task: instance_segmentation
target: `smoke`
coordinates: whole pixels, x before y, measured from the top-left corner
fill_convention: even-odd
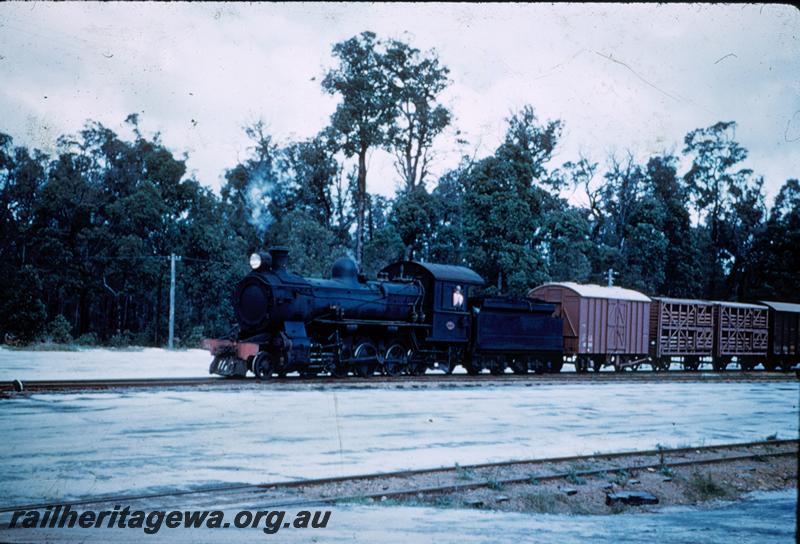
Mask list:
[[[275,187],[275,183],[265,178],[265,176],[253,173],[245,195],[247,204],[250,211],[248,221],[256,230],[263,242],[267,229],[276,221],[268,208],[272,200],[273,191]]]

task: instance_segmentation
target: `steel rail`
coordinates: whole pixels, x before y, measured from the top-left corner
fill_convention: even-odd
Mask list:
[[[665,466],[685,466],[695,464],[707,464],[767,457],[798,455],[798,449],[776,452],[762,452],[754,454],[662,463],[660,459],[666,456],[772,446],[773,447],[800,445],[800,439],[782,439],[692,447],[666,448],[625,452],[602,453],[534,459],[528,459],[432,468],[372,473],[314,479],[280,481],[256,484],[237,484],[200,487],[186,490],[175,490],[152,493],[92,497],[69,501],[36,503],[11,506],[0,506],[0,513],[22,510],[32,510],[58,506],[75,506],[110,503],[120,503],[141,500],[215,493],[227,493],[241,491],[252,492],[303,487],[313,487],[338,483],[412,477],[422,475],[507,467],[518,465],[542,465],[572,462],[624,459],[634,457],[660,456],[658,463],[608,467],[590,470],[553,473],[535,476],[536,480],[560,479],[572,474],[577,476],[590,475],[627,470],[640,470]],[[523,478],[510,478],[505,480],[479,481],[453,485],[391,491],[387,490],[372,494],[340,497],[327,497],[311,499],[314,503],[343,501],[358,498],[411,495],[419,493],[447,492],[460,489],[485,487],[497,483],[505,484],[522,483],[532,480],[530,475]],[[291,503],[279,503],[286,506]]]
[[[644,373],[640,374],[607,372],[599,374],[575,374],[569,373],[492,376],[448,375],[402,376],[398,377],[378,376],[366,378],[350,377],[346,378],[324,377],[307,378],[297,377],[275,378],[259,382],[256,378],[226,379],[222,377],[115,379],[81,380],[17,380],[0,382],[0,392],[55,392],[60,391],[171,387],[217,387],[311,385],[346,385],[361,386],[458,384],[496,385],[566,383],[638,383],[720,383],[793,382],[799,380],[795,374],[758,372],[750,373],[731,372],[675,373]]]

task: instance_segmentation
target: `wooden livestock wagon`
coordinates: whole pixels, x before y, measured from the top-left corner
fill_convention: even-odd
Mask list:
[[[750,370],[760,363],[766,363],[768,346],[768,307],[762,305],[730,302],[714,301],[715,338],[714,343],[713,366],[715,370],[720,371],[725,370],[735,357],[740,366],[744,370]]]
[[[650,318],[650,354],[654,371],[668,370],[673,359],[679,359],[685,370],[698,370],[701,358],[713,356],[714,342],[714,306],[710,301],[661,297],[653,297]]]
[[[768,354],[766,368],[770,370],[780,369],[787,370],[800,362],[800,304],[794,304],[781,302],[761,301],[762,304],[768,307],[769,321],[769,331]]]
[[[563,319],[564,355],[575,357],[575,367],[578,372],[586,372],[590,367],[598,372],[603,365],[613,365],[616,370],[634,369],[647,359],[651,299],[642,293],[618,287],[605,287],[597,285],[562,282],[545,284],[529,290],[528,297],[558,304],[557,313]]]

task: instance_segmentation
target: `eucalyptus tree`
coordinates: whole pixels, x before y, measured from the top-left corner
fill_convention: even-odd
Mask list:
[[[692,159],[691,167],[684,177],[692,196],[695,207],[708,232],[708,245],[710,258],[706,265],[708,281],[707,296],[724,296],[723,286],[724,277],[730,273],[732,256],[725,246],[726,227],[725,222],[734,214],[733,201],[747,194],[751,182],[752,170],[739,166],[748,156],[747,150],[735,140],[736,122],[717,122],[710,127],[695,129],[686,135],[683,153]]]
[[[434,155],[432,148],[434,141],[452,121],[452,112],[440,102],[442,93],[450,82],[448,78],[449,69],[441,63],[435,50],[424,53],[408,44],[397,40],[390,40],[381,56],[382,64],[389,86],[392,101],[396,109],[394,118],[388,132],[386,145],[395,156],[395,167],[402,180],[406,191],[411,192],[419,185],[423,185],[430,172],[430,168]]]
[[[384,146],[395,115],[395,105],[386,74],[380,43],[373,32],[364,32],[333,46],[332,53],[339,64],[328,71],[322,81],[322,88],[329,94],[339,96],[340,101],[331,117],[329,134],[346,156],[357,158],[357,168],[355,197],[356,219],[356,258],[360,263],[363,259],[365,220],[367,204],[367,156],[369,151]]]

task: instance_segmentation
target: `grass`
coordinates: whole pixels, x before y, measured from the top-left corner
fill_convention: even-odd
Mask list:
[[[470,480],[474,479],[474,475],[473,471],[461,466],[457,463],[455,464],[456,478],[459,480]]]
[[[128,352],[137,352],[146,349],[141,346],[131,346],[119,347],[96,345],[81,345],[72,343],[68,344],[49,342],[39,342],[21,346],[5,345],[4,347],[13,351],[26,352],[30,351],[37,352],[50,352],[61,351],[74,352],[93,349],[104,350]],[[186,348],[180,348],[173,351],[185,351]]]
[[[627,509],[627,507],[624,503],[620,502],[617,502],[612,504],[609,508],[610,508],[611,513],[616,515],[624,513]]]
[[[698,472],[694,472],[687,482],[687,486],[690,493],[696,498],[702,501],[706,501],[725,497],[729,495],[728,489],[724,486],[719,484],[709,475],[704,475]]]
[[[536,492],[522,496],[522,502],[526,508],[532,511],[540,513],[556,513],[566,502],[564,496],[546,492]]]
[[[627,470],[624,469],[616,472],[611,480],[614,483],[620,486],[624,486],[630,480],[631,476]]]
[[[497,491],[503,490],[505,484],[493,478],[489,479],[487,484],[488,488]]]
[[[372,498],[364,496],[356,496],[352,497],[336,502],[342,504],[365,505],[372,504],[375,502]]]
[[[586,485],[586,479],[582,477],[577,474],[578,471],[576,466],[572,465],[569,470],[566,477],[566,481],[574,485]]]
[[[48,342],[43,342],[39,343],[35,343],[23,346],[5,346],[14,351],[34,351],[38,352],[61,351],[79,351],[81,347],[74,344],[63,344]]]

